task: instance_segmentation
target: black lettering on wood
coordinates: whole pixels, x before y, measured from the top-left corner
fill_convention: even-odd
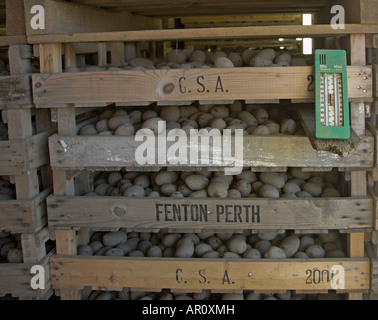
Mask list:
[[[205,205],[200,205],[199,210],[200,208],[200,221],[203,221],[208,222],[208,211],[206,203]]]
[[[201,87],[203,89],[199,90],[201,89],[197,89],[198,94],[199,93],[201,93],[205,92],[206,89],[205,86],[200,80],[204,80],[204,76],[198,76],[197,78],[197,82]]]
[[[177,283],[181,283],[182,281],[182,271],[184,270],[180,269],[176,269],[176,281]]]
[[[226,281],[229,285],[230,284],[230,280],[228,275],[228,271],[226,269],[223,277],[222,284],[225,284]]]
[[[172,209],[173,215],[173,221],[181,221],[181,206],[176,204],[173,204],[172,207],[173,211]]]
[[[190,209],[191,213],[191,221],[199,221],[198,206],[199,205],[191,205]]]
[[[216,205],[217,223],[218,222],[220,222],[220,215],[223,215],[224,213],[224,206],[222,205]]]
[[[160,214],[162,214],[162,212],[159,207],[163,206],[163,204],[156,204],[156,221],[160,221]]]
[[[314,77],[313,75],[309,75],[308,74],[307,79],[309,82],[307,89],[307,91],[311,92],[315,90],[314,87]]]
[[[229,209],[233,206],[231,205],[227,205],[225,206],[226,212],[226,220],[224,221],[229,222],[233,222],[233,220],[230,220],[229,217],[230,216],[232,215],[232,211]]]
[[[237,221],[241,223],[243,222],[241,216],[242,211],[242,207],[239,205],[235,205],[234,208],[234,222],[238,222]]]
[[[249,223],[249,207],[251,206],[247,205],[243,205],[244,210],[245,208],[246,215],[245,213],[246,221],[244,222]]]
[[[165,222],[166,221],[173,221],[171,220],[173,219],[169,218],[169,214],[172,212],[169,209],[170,206],[171,208],[171,204],[164,204]]]
[[[215,94],[218,90],[221,90],[221,92],[225,92],[224,91],[222,83],[221,78],[222,77],[218,76],[215,90]]]
[[[260,207],[258,204],[257,206],[253,205],[252,208],[252,220],[253,224],[255,222],[260,223]],[[255,219],[256,216],[256,221]]]
[[[186,86],[183,86],[182,82],[186,80],[185,77],[180,77],[179,80],[179,89],[181,93],[185,93],[186,91]]]
[[[199,283],[206,283],[206,277],[200,272],[205,272],[205,270],[199,270],[199,274],[202,279],[199,280]]]
[[[312,270],[308,269],[306,270],[306,274],[308,274],[308,278],[307,276],[305,283],[308,284],[312,284],[311,275],[312,277]]]

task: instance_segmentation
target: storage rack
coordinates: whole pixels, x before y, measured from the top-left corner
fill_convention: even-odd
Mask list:
[[[140,290],[148,288],[154,291],[167,287],[179,290],[202,290],[193,281],[178,284],[174,273],[179,269],[185,269],[191,275],[198,273],[199,268],[210,270],[211,283],[205,286],[213,290],[238,291],[244,288],[270,292],[292,289],[301,292],[323,292],[329,290],[329,283],[318,286],[303,286],[303,276],[294,281],[291,269],[297,270],[296,274],[304,275],[306,270],[316,268],[328,270],[331,265],[340,264],[346,267],[348,283],[345,290],[351,298],[362,298],[362,293],[368,292],[370,284],[370,263],[364,252],[364,233],[373,230],[373,200],[366,193],[366,173],[373,165],[372,151],[374,138],[365,129],[365,102],[372,102],[372,68],[365,65],[365,34],[377,33],[377,26],[362,20],[362,0],[360,9],[344,29],[333,30],[329,24],[309,26],[232,27],[222,28],[148,30],[143,23],[128,31],[112,30],[112,26],[101,26],[102,33],[95,26],[81,27],[76,24],[75,14],[80,15],[86,12],[109,15],[91,7],[75,6],[77,12],[72,15],[73,32],[65,29],[63,24],[56,23],[56,30],[49,29],[42,34],[28,30],[28,42],[39,45],[41,64],[41,75],[33,75],[33,98],[37,108],[56,108],[59,134],[50,138],[51,163],[53,170],[54,196],[48,197],[49,226],[55,230],[57,255],[51,258],[52,283],[60,290],[61,299],[80,299],[80,289],[86,286],[118,289],[127,286]],[[311,102],[314,93],[308,91],[308,76],[312,71],[310,67],[253,69],[233,71],[225,70],[169,70],[104,72],[87,74],[77,73],[62,73],[62,48],[64,47],[66,67],[76,61],[73,43],[80,42],[97,43],[102,58],[106,56],[104,48],[110,44],[122,52],[124,42],[128,43],[127,47],[132,52],[132,44],[141,41],[165,41],[213,39],[278,37],[276,35],[323,38],[327,36],[347,36],[350,42],[348,79],[350,92],[352,128],[362,141],[346,158],[332,155],[320,162],[316,156],[307,137],[273,138],[278,140],[273,145],[288,146],[287,156],[296,154],[301,161],[298,165],[306,170],[329,170],[336,167],[350,177],[351,197],[346,199],[328,199],[323,202],[325,211],[337,207],[333,214],[344,212],[342,201],[350,210],[348,214],[364,221],[360,226],[336,219],[341,225],[337,229],[350,232],[348,258],[336,261],[327,259],[304,261],[297,260],[279,261],[214,261],[191,259],[142,259],[75,256],[77,243],[85,243],[89,236],[87,227],[107,228],[128,227],[138,230],[155,230],[166,226],[156,226],[152,223],[130,226],[130,221],[123,219],[125,212],[136,212],[133,208],[140,205],[137,201],[125,199],[110,199],[120,210],[111,210],[112,220],[107,217],[103,221],[103,211],[97,208],[109,208],[108,199],[75,197],[74,177],[84,171],[129,167],[135,169],[135,163],[127,157],[109,161],[106,157],[107,152],[113,155],[126,154],[135,147],[134,141],[115,137],[77,137],[75,106],[89,106],[93,103],[115,103],[119,105],[148,105],[154,102],[162,105],[178,101],[186,105],[198,100],[202,103],[244,100],[250,102],[270,102],[289,99],[293,102]],[[263,148],[261,159],[245,147],[246,165],[254,170],[279,170],[294,165],[284,156],[280,156],[275,147],[271,150]],[[228,84],[229,91],[221,94],[210,92],[201,98],[189,92],[181,93],[176,79],[183,76],[188,81],[195,79],[199,75],[209,77],[208,85],[213,87],[218,75]],[[290,223],[285,229],[327,232],[331,225],[311,221],[307,228]],[[259,79],[263,86],[273,81],[276,90],[266,93],[258,87],[254,92],[242,79]],[[216,279],[225,274],[225,270],[239,274],[234,282],[226,287],[216,285]],[[73,4],[45,1],[45,5],[51,19],[57,21],[54,15],[54,5],[69,6]],[[272,274],[266,271],[278,267],[283,271],[280,280],[271,284],[268,280]],[[298,200],[299,210],[316,207],[319,203]],[[269,201],[257,199],[262,205],[281,207],[285,202],[281,200]],[[268,146],[264,137],[248,137],[254,144]],[[262,228],[267,229],[282,229],[271,221]],[[256,270],[257,280],[251,283],[250,269]],[[317,1],[316,8],[328,5],[328,1]],[[163,269],[171,271],[164,272],[168,277],[152,272]],[[185,225],[178,224],[169,227],[188,229]],[[364,208],[359,213],[354,210],[351,205]],[[284,84],[291,80],[295,85],[289,88]],[[85,154],[81,153],[82,144],[86,145]],[[152,12],[152,8],[144,8],[143,12]],[[275,161],[266,162],[273,154]],[[35,2],[25,1],[26,7]],[[215,229],[220,226],[212,225],[208,229]],[[300,6],[289,9],[301,10]],[[96,150],[97,159],[91,151]],[[198,8],[189,11],[198,13]],[[89,5],[97,2],[85,1]],[[264,270],[259,278],[259,270]],[[115,212],[122,213],[115,217]],[[246,226],[236,226],[242,229]]]
[[[0,44],[9,62],[10,76],[0,76],[0,109],[2,113],[2,118],[8,125],[8,140],[0,142],[1,158],[0,175],[8,177],[15,187],[16,196],[14,200],[0,200],[0,229],[9,232],[13,235],[20,235],[23,258],[23,263],[1,263],[0,268],[0,296],[10,295],[14,298],[23,299],[48,299],[53,293],[49,273],[49,259],[54,252],[49,242],[50,238],[50,232],[47,225],[46,197],[52,193],[52,181],[49,166],[48,137],[56,131],[50,126],[49,110],[38,110],[34,107],[31,88],[32,58],[32,47],[27,44],[25,32],[23,5],[22,1],[7,1],[7,35],[0,37]],[[33,290],[30,285],[32,277],[31,268],[35,265],[42,265],[45,271],[45,289]]]

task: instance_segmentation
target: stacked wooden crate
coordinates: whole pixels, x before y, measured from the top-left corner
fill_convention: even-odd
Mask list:
[[[47,24],[47,30],[28,30],[28,42],[39,46],[42,73],[33,75],[33,100],[39,110],[53,109],[57,116],[58,133],[49,139],[50,159],[53,170],[54,195],[47,198],[49,227],[55,231],[57,254],[51,258],[51,273],[53,286],[58,289],[62,299],[80,299],[84,287],[106,290],[120,290],[125,287],[138,291],[159,291],[166,288],[175,291],[197,292],[206,289],[216,292],[241,292],[245,290],[268,293],[292,290],[304,293],[323,293],[333,289],[330,279],[307,281],[315,269],[330,275],[334,266],[342,266],[345,273],[345,286],[336,290],[359,300],[370,288],[370,261],[364,254],[365,235],[374,229],[374,200],[367,193],[367,173],[373,166],[374,137],[365,128],[365,112],[364,103],[372,100],[372,68],[365,65],[365,34],[377,33],[377,25],[355,23],[336,30],[328,24],[309,26],[228,27],[189,29],[158,29],[159,24],[156,19],[129,15],[124,31],[117,29],[117,18],[125,22],[123,13],[111,13],[91,7],[53,1],[43,1],[46,17],[56,24]],[[121,66],[138,51],[134,46],[142,41],[150,43],[149,48],[161,48],[161,43],[167,41],[194,41],[212,39],[241,39],[283,37],[310,37],[346,36],[350,42],[348,76],[352,128],[360,141],[348,151],[347,155],[315,150],[313,146],[312,127],[307,127],[308,136],[248,136],[243,139],[243,166],[256,172],[267,171],[283,171],[291,167],[300,167],[304,171],[329,171],[336,168],[345,177],[345,196],[325,199],[198,199],[99,197],[80,196],[74,183],[80,181],[81,190],[93,191],[92,173],[101,170],[112,171],[124,168],[129,171],[158,170],[165,166],[170,170],[196,170],[199,165],[139,165],[133,156],[139,144],[134,137],[101,136],[77,136],[77,107],[135,106],[180,104],[178,105],[230,103],[237,100],[249,103],[276,103],[284,99],[298,105],[298,112],[306,124],[309,110],[299,103],[313,103],[314,95],[311,85],[314,70],[310,66],[277,68],[144,70],[140,71],[63,72],[63,51],[65,68],[76,67],[76,48],[83,43],[96,43],[98,65],[107,65],[107,52],[112,51],[112,66]],[[91,230],[116,230],[120,228],[140,232],[145,231],[198,232],[202,230],[232,232],[274,230],[279,231],[292,230],[298,233],[327,233],[330,229],[348,233],[348,253],[346,258],[299,259],[271,260],[150,258],[77,256],[77,245],[88,243]],[[232,224],[217,221],[215,214],[210,214],[207,221],[158,221],[155,209],[171,205],[194,205],[199,203],[206,207],[209,213],[216,213],[216,206],[256,206],[261,214],[261,220],[245,222],[235,219]],[[25,1],[27,13],[36,1]],[[196,91],[199,78],[206,90]],[[56,13],[70,8],[70,16]],[[277,220],[277,212],[285,215],[282,220]],[[207,281],[200,281],[199,276],[205,273]],[[79,18],[90,17],[84,24]],[[216,90],[220,80],[223,90]]]
[[[32,47],[26,43],[25,27],[22,1],[7,1],[7,36],[0,37],[0,42],[4,53],[3,57],[8,60],[10,74],[0,76],[0,108],[2,115],[3,126],[7,129],[6,138],[0,142],[1,157],[0,166],[0,176],[13,186],[15,190],[13,199],[3,198],[0,202],[0,228],[2,232],[2,244],[15,237],[19,240],[19,244],[13,243],[22,250],[21,263],[8,263],[5,248],[0,266],[0,296],[9,295],[15,298],[24,299],[48,299],[53,293],[49,275],[49,259],[53,253],[53,248],[49,243],[50,236],[47,221],[46,198],[52,191],[51,171],[49,167],[48,138],[54,131],[50,126],[50,119],[48,111],[35,109],[32,99],[31,81],[32,65]],[[42,266],[45,273],[42,278],[45,284],[36,290],[31,287],[32,274],[32,267],[36,265]]]

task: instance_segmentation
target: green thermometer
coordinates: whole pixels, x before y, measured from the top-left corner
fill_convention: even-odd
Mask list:
[[[319,139],[349,139],[350,135],[349,116],[349,106],[347,80],[347,71],[346,52],[343,50],[316,50],[315,54],[315,136]]]

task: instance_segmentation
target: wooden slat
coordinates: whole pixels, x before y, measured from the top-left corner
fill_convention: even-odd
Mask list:
[[[25,21],[24,0],[6,0],[6,32],[8,36],[12,36],[25,35],[26,33]]]
[[[183,0],[173,1],[157,1],[145,0],[141,1],[129,0],[112,1],[90,0],[76,0],[73,2],[83,3],[100,6],[104,6],[113,10],[124,10],[144,15],[148,15],[162,17],[172,16],[173,17],[180,17],[188,15],[214,15],[231,14],[261,13],[272,12],[304,12],[308,11],[313,12],[328,4],[330,0],[313,1],[315,0],[303,1],[297,1],[291,2],[279,0],[269,1],[269,5],[260,0],[247,1],[243,0],[229,1],[192,1],[189,3]]]
[[[65,34],[57,35],[32,35],[28,36],[28,42],[32,44],[41,43],[65,43],[78,42],[121,41],[125,42],[136,41],[171,41],[182,40],[219,39],[268,38],[280,36],[283,37],[322,37],[336,35],[363,34],[371,34],[378,33],[378,26],[373,24],[362,25],[354,24],[345,25],[345,29],[333,29],[330,24],[327,25],[297,26],[266,26],[239,27],[201,28],[154,30],[124,31],[88,33]]]
[[[372,168],[374,157],[374,140],[372,136],[361,137],[362,143],[358,145],[355,151],[344,158],[329,152],[316,152],[306,136],[291,136],[277,135],[275,136],[244,136],[243,141],[244,145],[242,158],[244,167],[267,167],[271,168],[282,167],[311,167],[316,168],[339,167],[362,168]],[[71,136],[54,135],[49,138],[50,162],[53,169],[66,170],[80,170],[86,168],[100,170],[107,168],[129,167],[136,171],[142,169],[162,165],[175,168],[184,166],[194,168],[200,165],[204,167],[214,167],[213,160],[209,157],[209,164],[190,163],[190,152],[199,151],[192,148],[188,150],[186,163],[173,164],[169,161],[160,164],[156,155],[154,163],[139,165],[135,158],[135,151],[143,142],[135,141],[135,137],[106,136]],[[69,146],[65,153],[60,140]],[[173,143],[167,141],[167,151]]]
[[[48,209],[49,226],[53,228],[112,227],[164,229],[168,228],[185,229],[216,229],[221,230],[238,229],[242,230],[247,229],[271,230],[276,228],[305,230],[310,229],[341,229],[352,232],[354,228],[372,230],[373,202],[369,197],[351,198],[334,198],[305,200],[301,199],[229,199],[173,199],[167,198],[151,199],[145,198],[139,199],[119,197],[64,197],[50,196],[47,201]]]
[[[359,1],[351,0],[339,0],[337,1],[331,1],[330,4],[322,9],[321,16],[323,16],[323,20],[322,23],[329,23],[334,15],[330,11],[331,7],[336,4],[345,7],[345,23],[359,23],[363,24],[376,23],[378,18],[378,9],[377,4],[375,0],[357,0]]]
[[[0,47],[3,46],[15,45],[26,44],[28,43],[27,37],[24,35],[20,35],[16,36],[1,36],[0,39]]]
[[[345,290],[357,290],[365,293],[369,288],[369,259],[285,259],[281,260],[269,259],[247,260],[237,259],[230,260],[200,259],[149,258],[134,259],[119,257],[76,257],[59,255],[51,258],[51,277],[53,286],[92,286],[146,288],[168,288],[174,290],[187,289],[188,291],[198,289],[224,290],[224,292],[239,290],[310,290],[315,293],[319,290],[333,290],[330,281],[332,267],[338,265],[344,268]],[[320,277],[318,282],[317,277],[319,272]]]
[[[136,30],[161,29],[161,21],[158,19],[138,16],[125,12],[124,13],[105,10],[98,8],[78,4],[74,4],[66,1],[48,0],[25,0],[25,5],[26,21],[31,21],[34,15],[31,13],[31,8],[35,5],[42,5],[45,11],[45,29],[33,29],[29,23],[26,24],[26,34],[31,35],[44,34],[48,35],[61,34],[71,34],[89,32],[102,32],[106,31],[111,32],[115,31]]]
[[[0,151],[2,156],[0,158],[0,173],[3,175],[11,174],[20,173],[24,172],[26,165],[24,155],[24,146],[22,141],[14,142],[16,141],[0,141]]]
[[[210,69],[162,70],[74,73],[44,74],[33,75],[33,88],[34,102],[38,107],[71,103],[112,102],[136,102],[212,100],[291,99],[314,99],[314,93],[311,88],[311,83],[308,79],[313,73],[313,67],[289,67],[259,68],[242,68],[222,69],[214,68]],[[371,67],[348,67],[348,84],[349,96],[351,100],[372,100],[372,75]]]
[[[367,243],[365,247],[366,249],[367,256],[369,257],[371,266],[371,292],[378,294],[378,259],[375,253],[374,252],[374,247],[371,243]]]
[[[378,64],[374,64],[376,65],[373,65],[373,91],[374,97],[378,97]]]

